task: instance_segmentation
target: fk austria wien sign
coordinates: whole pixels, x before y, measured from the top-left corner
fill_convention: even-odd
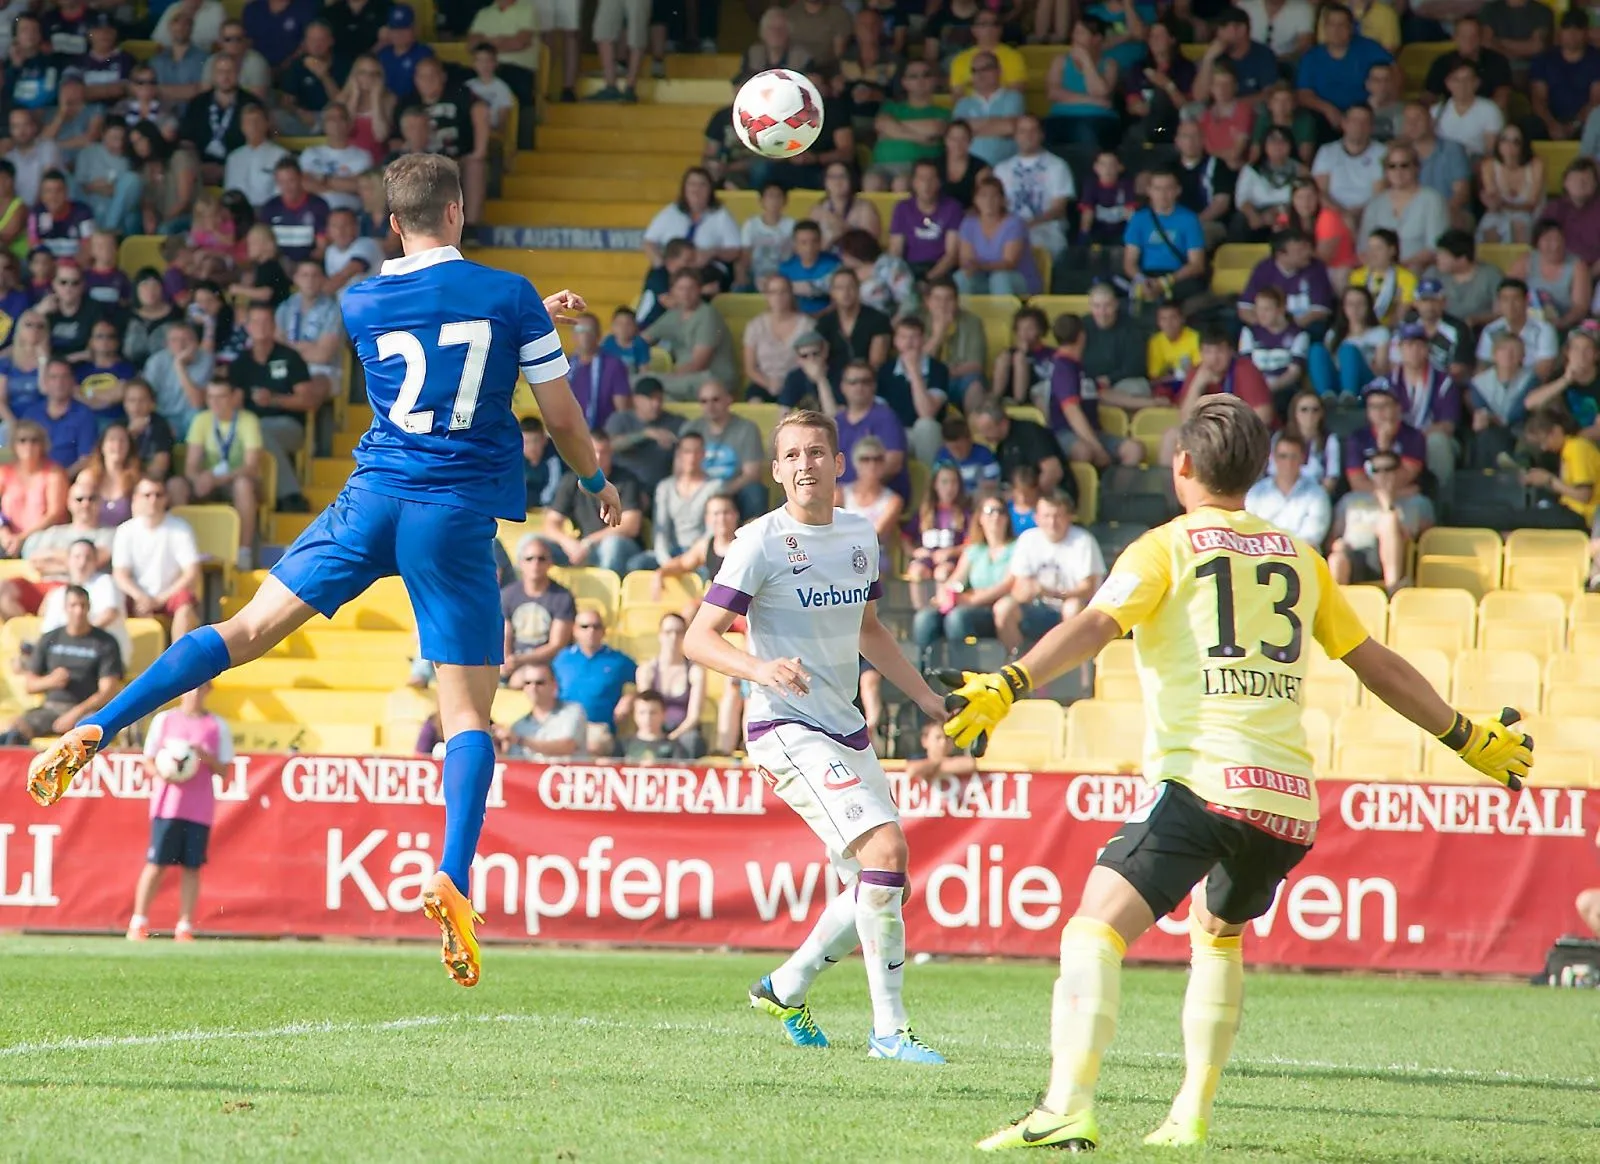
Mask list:
[[[781,948],[795,946],[838,887],[822,848],[752,768],[508,763],[496,775],[471,891],[488,940],[572,941]],[[1246,938],[1253,964],[1482,973],[1530,973],[1554,938],[1578,925],[1572,899],[1597,880],[1593,835],[1600,818],[1600,790],[1530,789],[1516,795],[1493,785],[1400,785],[1322,782],[1317,843]],[[242,756],[214,782],[218,800],[198,927],[211,933],[433,939],[419,902],[443,837],[439,766],[424,757]],[[913,855],[908,930],[911,949],[933,953],[1056,957],[1060,932],[1100,847],[1152,794],[1140,778],[1125,775],[1014,772],[918,780],[891,773]],[[18,791],[0,806],[0,929],[121,931],[146,846],[150,785],[134,755],[100,756],[54,809],[40,810]],[[1188,957],[1181,910],[1134,947],[1137,959],[1180,962]],[[20,791],[28,752],[0,751],[0,783]]]

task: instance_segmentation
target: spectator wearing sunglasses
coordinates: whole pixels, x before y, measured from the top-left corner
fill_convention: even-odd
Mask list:
[[[544,542],[530,535],[523,539],[518,556],[518,579],[501,590],[501,608],[505,623],[505,662],[501,672],[508,677],[529,664],[546,664],[572,641],[573,623],[577,613],[574,598],[570,591],[550,578],[551,552]]]
[[[630,714],[637,668],[632,658],[605,643],[606,624],[597,610],[579,610],[574,626],[574,643],[557,653],[551,665],[560,693],[582,707],[587,722],[586,741],[588,755],[601,757],[617,755],[616,720]]]

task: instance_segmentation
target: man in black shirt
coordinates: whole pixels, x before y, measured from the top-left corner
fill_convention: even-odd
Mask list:
[[[276,461],[278,509],[290,512],[306,512],[307,504],[299,489],[294,457],[305,447],[308,424],[314,423],[316,413],[327,398],[326,380],[313,378],[303,358],[292,348],[276,342],[274,311],[270,304],[258,303],[249,306],[246,324],[249,343],[229,367],[229,381],[244,392],[246,408],[259,417],[264,446]]]
[[[392,5],[390,0],[337,0],[323,9],[322,18],[333,32],[335,55],[351,61],[361,55],[376,52],[380,34],[386,26]]]
[[[1178,156],[1173,168],[1180,182],[1179,203],[1200,217],[1208,250],[1214,249],[1226,237],[1226,224],[1231,214],[1238,173],[1224,161],[1205,152],[1201,128],[1197,121],[1185,120],[1179,125],[1175,138]]]
[[[22,712],[0,735],[0,744],[19,747],[36,737],[58,735],[104,704],[120,687],[123,671],[120,648],[112,634],[90,623],[90,597],[82,585],[67,585],[64,600],[65,625],[43,633],[27,660],[23,684],[29,694],[44,695],[43,705]]]
[[[230,56],[220,53],[213,61],[213,87],[200,93],[187,105],[179,129],[179,139],[194,146],[200,152],[202,177],[207,184],[220,183],[227,154],[245,144],[239,114],[244,107],[261,105],[257,98],[239,87],[238,63]]]
[[[970,417],[972,431],[982,442],[992,448],[1000,465],[1001,481],[1009,481],[1016,466],[1027,465],[1037,468],[1040,491],[1047,493],[1055,489],[1064,489],[1076,499],[1076,481],[1065,469],[1057,442],[1046,428],[1032,421],[1012,418],[998,401],[989,401],[975,410]]]
[[[816,318],[816,331],[828,342],[830,370],[836,381],[851,358],[865,360],[876,369],[885,363],[890,353],[892,326],[888,315],[860,301],[860,278],[849,267],[840,267],[829,278],[830,307]]]
[[[664,411],[664,390],[660,381],[652,376],[643,376],[634,383],[629,408],[612,414],[605,423],[605,431],[611,440],[615,465],[631,474],[639,483],[645,497],[653,498],[658,483],[671,475],[677,436],[684,422],[683,417]]]
[[[480,223],[486,189],[486,168],[490,135],[489,106],[463,86],[448,84],[444,66],[434,56],[419,61],[414,70],[415,97],[408,107],[420,108],[427,113],[432,129],[430,147],[432,151],[454,159],[461,170],[466,219],[469,226]]]
[[[627,574],[630,560],[642,553],[639,538],[642,526],[642,492],[636,477],[613,464],[611,438],[604,430],[592,433],[599,467],[617,487],[621,500],[622,514],[620,523],[613,528],[600,518],[598,504],[592,496],[579,488],[577,476],[570,471],[564,474],[553,501],[547,510],[541,535],[557,554],[566,556],[563,564],[576,567],[593,566],[610,570],[621,576]],[[579,530],[579,537],[573,538],[566,530],[568,521]]]
[[[1483,45],[1483,27],[1477,15],[1463,15],[1455,21],[1454,31],[1455,49],[1436,58],[1429,67],[1424,86],[1427,91],[1441,101],[1450,97],[1445,81],[1459,64],[1466,63],[1473,65],[1479,80],[1478,93],[1494,101],[1504,113],[1507,108],[1512,86],[1512,71],[1508,57]]]
[[[41,300],[39,307],[45,312],[52,354],[74,363],[88,359],[89,342],[95,325],[106,319],[104,311],[98,302],[86,297],[83,271],[73,261],[61,261],[52,282],[52,293]]]

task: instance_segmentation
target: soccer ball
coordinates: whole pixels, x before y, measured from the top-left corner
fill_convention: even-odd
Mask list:
[[[158,751],[154,759],[156,771],[165,782],[175,784],[187,782],[195,776],[198,765],[198,759],[190,744],[182,741],[172,741],[163,745]]]
[[[740,141],[752,151],[765,157],[780,159],[792,157],[806,150],[817,140],[822,128],[822,98],[815,86],[801,73],[784,69],[771,69],[757,74],[744,83],[735,98],[733,106],[733,124]]]

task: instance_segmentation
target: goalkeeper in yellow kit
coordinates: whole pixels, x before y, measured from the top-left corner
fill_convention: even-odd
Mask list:
[[[1088,877],[1076,912],[1064,929],[1051,1019],[1052,1068],[1048,1091],[1031,1114],[979,1143],[986,1150],[1040,1146],[1090,1151],[1100,1139],[1092,1101],[1100,1063],[1115,1033],[1122,960],[1128,946],[1191,892],[1192,968],[1182,1011],[1186,1074],[1168,1119],[1145,1140],[1150,1145],[1193,1146],[1207,1139],[1213,1098],[1240,1022],[1243,978],[1241,942],[1245,924],[1267,911],[1281,882],[1315,841],[1319,803],[1300,715],[1310,636],[1389,706],[1451,747],[1472,767],[1515,790],[1532,765],[1533,741],[1514,725],[1516,711],[1476,722],[1453,710],[1406,660],[1370,638],[1314,548],[1243,511],[1244,496],[1267,462],[1270,435],[1261,420],[1235,396],[1206,397],[1179,428],[1172,478],[1185,515],[1144,535],[1120,557],[1091,604],[998,673],[952,675],[946,731],[959,746],[980,750],[1016,698],[1095,657],[1105,645],[1132,629],[1146,712],[1145,774],[1157,796],[1110,839]]]

